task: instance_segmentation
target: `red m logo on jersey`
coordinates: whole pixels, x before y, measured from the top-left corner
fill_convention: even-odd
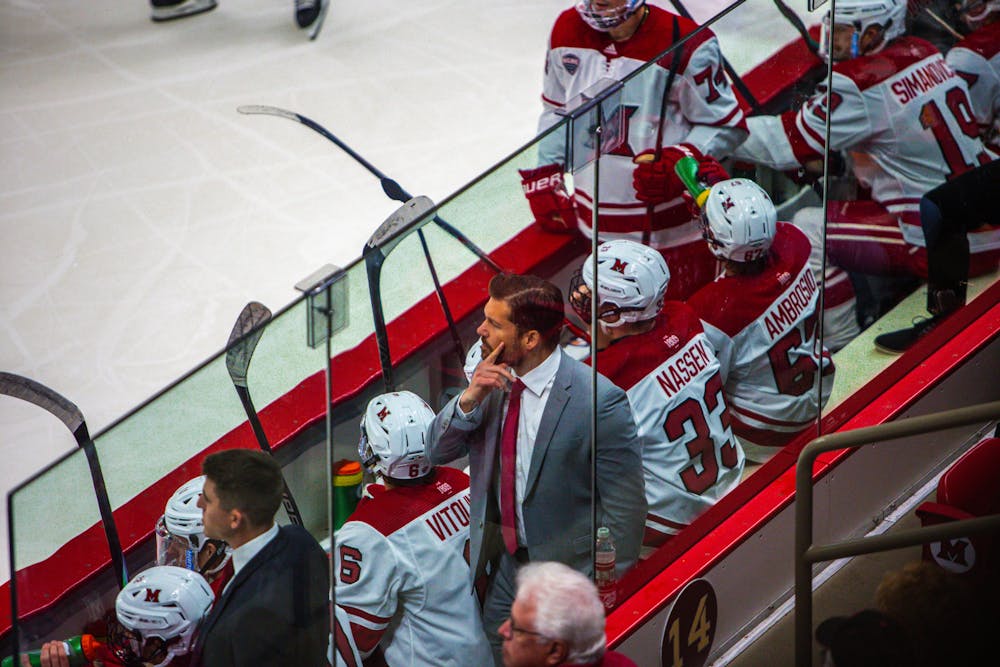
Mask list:
[[[378,417],[382,422],[390,413],[387,406],[384,406],[377,414]]]
[[[613,266],[611,268],[612,271],[615,271],[623,275],[628,264],[628,263],[619,259],[615,259]]]
[[[155,590],[147,588],[146,591],[145,601],[150,602],[159,603],[159,597],[162,589],[157,589]]]

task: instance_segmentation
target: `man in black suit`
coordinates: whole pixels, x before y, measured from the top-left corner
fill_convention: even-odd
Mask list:
[[[328,559],[316,540],[301,526],[277,526],[274,517],[281,503],[283,480],[279,465],[264,452],[245,450],[227,450],[207,456],[202,465],[206,479],[200,500],[206,537],[228,541],[233,551],[234,575],[216,602],[201,631],[195,647],[195,664],[205,667],[272,666],[310,666],[327,664],[330,624],[329,581]]]

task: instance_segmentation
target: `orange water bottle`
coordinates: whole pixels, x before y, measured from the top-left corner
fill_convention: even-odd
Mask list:
[[[339,529],[346,521],[357,505],[360,494],[360,489],[363,477],[361,465],[357,461],[341,460],[334,463],[333,488],[333,512],[334,530]]]

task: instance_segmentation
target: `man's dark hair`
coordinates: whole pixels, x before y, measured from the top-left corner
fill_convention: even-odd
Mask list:
[[[205,458],[202,465],[202,471],[214,484],[222,507],[227,510],[238,509],[245,514],[250,525],[255,528],[266,526],[272,522],[281,502],[284,485],[281,468],[274,458],[263,452],[244,449],[233,449],[214,453]]]
[[[559,287],[537,276],[502,273],[494,276],[489,283],[489,294],[492,298],[504,301],[511,309],[511,321],[515,324],[519,335],[534,329],[539,332],[547,348],[554,349],[558,343],[564,319],[563,294]]]

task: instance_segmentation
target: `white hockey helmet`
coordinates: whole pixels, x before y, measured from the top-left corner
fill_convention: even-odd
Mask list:
[[[1000,12],[1000,0],[960,0],[955,6],[956,11],[964,22],[973,30],[979,27],[989,16],[992,12]]]
[[[704,237],[712,253],[720,259],[738,262],[750,262],[765,256],[771,245],[776,232],[777,214],[774,206],[766,191],[752,181],[744,179],[728,179],[712,186],[701,213],[701,224]]]
[[[833,28],[837,25],[853,26],[850,50],[850,59],[866,54],[878,52],[890,41],[904,34],[907,10],[907,0],[837,0],[836,5],[836,13],[832,20],[828,11],[821,26],[820,51],[821,57],[830,57],[833,47]],[[882,29],[881,40],[872,48],[864,53],[860,52],[860,39],[871,25]]]
[[[174,657],[188,654],[194,642],[194,635],[214,602],[214,593],[204,578],[196,572],[176,566],[154,566],[135,576],[118,594],[115,605],[117,624],[113,624],[109,642],[113,651],[128,664],[133,664],[136,658],[154,665],[167,665]]]
[[[166,503],[164,514],[158,523],[156,531],[157,543],[157,565],[176,565],[205,574],[212,574],[221,570],[228,561],[231,552],[225,541],[207,538],[204,533],[203,517],[202,510],[197,504],[205,482],[205,476],[200,476],[190,480],[177,489]],[[209,543],[215,547],[215,553],[202,566],[198,566],[198,556]]]
[[[576,10],[587,24],[594,29],[602,32],[606,32],[615,27],[619,26],[634,14],[645,4],[645,0],[619,0],[620,6],[601,9],[594,8],[592,0],[582,0],[576,4]]]
[[[429,473],[431,466],[424,454],[427,425],[434,419],[434,413],[420,397],[408,391],[381,394],[370,401],[361,422],[361,435],[359,443],[359,453],[363,466],[390,479],[416,479]]]
[[[670,277],[669,270],[663,256],[652,248],[630,240],[620,239],[602,243],[597,249],[598,292],[598,312],[604,326],[617,327],[627,323],[652,319],[660,312]],[[590,322],[593,287],[593,255],[589,255],[573,277],[570,286],[570,304],[583,320]],[[586,293],[579,288],[586,284]]]

